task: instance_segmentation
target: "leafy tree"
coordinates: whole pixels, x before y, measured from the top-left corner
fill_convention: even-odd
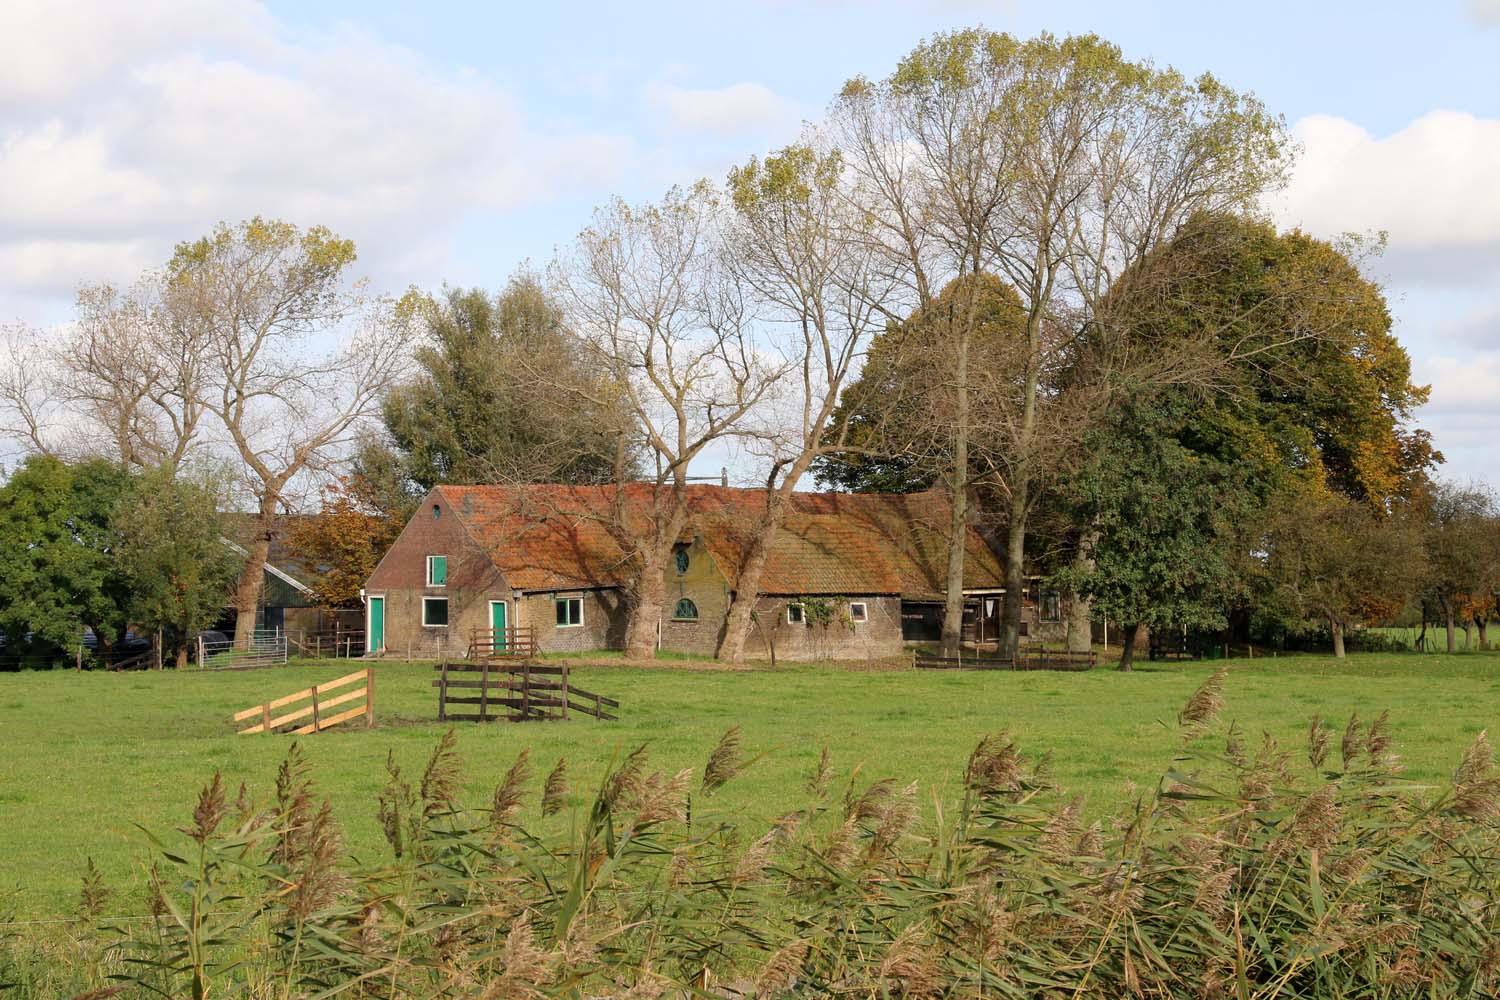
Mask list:
[[[1443,483],[1435,486],[1423,500],[1424,518],[1424,539],[1427,571],[1422,592],[1443,613],[1447,652],[1456,652],[1456,626],[1476,613],[1486,614],[1495,576],[1493,535],[1496,517],[1492,498],[1484,491]]]
[[[366,449],[360,465],[380,492],[392,494],[391,480],[408,482],[418,496],[440,483],[527,482],[599,483],[611,479],[617,443],[610,431],[619,421],[601,418],[596,407],[579,405],[592,378],[565,331],[562,311],[534,275],[516,274],[497,297],[479,289],[447,289],[440,298],[428,301],[423,311],[429,342],[416,352],[417,374],[388,393],[381,412],[393,454],[380,454],[380,445]]]
[[[140,629],[161,633],[164,650],[174,650],[177,668],[186,667],[193,635],[217,621],[231,597],[232,585],[241,563],[224,542],[218,515],[220,492],[210,484],[172,476],[170,468],[160,468],[136,477],[113,511],[113,521],[118,538],[117,558],[120,572],[128,588],[131,621]]]
[[[1410,356],[1393,335],[1391,318],[1381,289],[1359,271],[1360,245],[1337,246],[1296,231],[1278,233],[1272,224],[1243,216],[1203,215],[1120,279],[1107,305],[1117,329],[1105,350],[1150,355],[1197,353],[1221,358],[1225,363],[1200,367],[1206,416],[1241,454],[1257,457],[1289,486],[1296,477],[1307,477],[1348,498],[1379,508],[1422,492],[1429,470],[1440,460],[1426,432],[1409,425],[1415,409],[1427,400],[1428,389],[1412,384]]]
[[[1265,587],[1260,610],[1263,617],[1277,617],[1297,629],[1326,624],[1332,636],[1335,657],[1343,657],[1345,635],[1350,625],[1391,616],[1415,593],[1426,571],[1421,532],[1404,509],[1387,514],[1310,483],[1306,488],[1281,495],[1265,536],[1263,566]]]
[[[963,540],[969,518],[968,502],[971,483],[994,480],[997,453],[1004,447],[1005,429],[996,425],[996,416],[1013,414],[1019,404],[1016,355],[1025,353],[1025,311],[1015,291],[992,274],[958,277],[905,321],[875,336],[861,377],[850,385],[832,419],[848,423],[849,449],[826,457],[817,472],[823,480],[850,489],[881,492],[907,492],[941,484],[952,500],[951,537]],[[962,546],[949,546],[942,632],[945,648],[956,648],[962,628],[964,551]]]
[[[1252,463],[1216,453],[1214,440],[1204,438],[1194,420],[1198,402],[1190,393],[1171,392],[1128,401],[1112,422],[1092,432],[1093,456],[1068,482],[1066,511],[1075,523],[1089,525],[1095,537],[1088,562],[1072,564],[1058,576],[1059,583],[1089,598],[1096,612],[1126,625],[1120,670],[1130,670],[1136,641],[1142,628],[1222,629],[1227,623],[1226,612],[1239,580],[1237,528],[1257,511],[1259,502]]]
[[[349,475],[324,488],[321,513],[298,523],[290,539],[290,546],[313,566],[324,567],[314,585],[318,601],[326,608],[358,607],[361,587],[404,527],[405,521],[392,516],[381,508],[381,498],[369,481],[358,475]]]
[[[83,628],[91,629],[105,652],[124,635],[129,621],[129,588],[117,558],[118,539],[113,520],[114,510],[129,488],[129,476],[112,463],[97,459],[70,466],[52,456],[29,457],[0,489],[0,558],[0,627],[10,643],[21,643],[28,634],[43,643],[69,648],[78,642]]]

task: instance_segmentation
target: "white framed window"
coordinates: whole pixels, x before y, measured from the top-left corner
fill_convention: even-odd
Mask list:
[[[868,617],[867,606],[866,602],[851,602],[849,606],[849,616],[851,622],[859,623],[867,621]]]
[[[446,585],[446,556],[436,555],[428,555],[426,559],[426,585],[430,587],[442,587]]]
[[[449,623],[449,614],[448,599],[444,597],[424,597],[422,607],[422,623],[424,627],[439,628],[446,628]]]
[[[569,627],[577,627],[582,625],[582,595],[558,595],[554,598],[555,608],[556,627],[560,628]]]
[[[789,603],[786,607],[786,619],[788,624],[802,624],[805,620],[805,610],[803,605],[798,603]]]

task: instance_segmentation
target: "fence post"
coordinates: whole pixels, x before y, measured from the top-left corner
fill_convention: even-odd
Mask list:
[[[315,658],[321,658],[321,634],[315,636]]]
[[[268,734],[271,730],[271,720],[269,703],[262,704],[262,731]]]
[[[522,717],[523,721],[530,716],[530,660],[523,662],[522,699]]]
[[[443,660],[440,667],[440,683],[439,688],[440,694],[439,721],[446,721],[446,701],[448,664],[446,660]]]
[[[489,660],[484,660],[481,665],[480,714],[480,722],[488,722],[488,696],[489,674]]]
[[[569,668],[566,662],[562,666],[562,716],[565,721],[569,719]]]
[[[373,667],[367,667],[366,672],[366,728],[374,728],[374,706],[375,676]]]
[[[315,684],[312,688],[313,732],[316,733],[320,731],[320,711],[318,687]]]

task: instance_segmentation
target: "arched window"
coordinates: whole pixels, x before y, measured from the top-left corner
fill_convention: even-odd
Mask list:
[[[434,520],[440,519],[441,515],[441,507],[437,504],[432,505],[432,515]]]
[[[694,621],[698,619],[698,610],[694,602],[690,599],[684,597],[679,600],[675,607],[673,616],[674,620],[690,620]]]

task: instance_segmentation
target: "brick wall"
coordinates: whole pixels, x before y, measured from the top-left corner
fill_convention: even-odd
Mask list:
[[[715,655],[726,620],[730,598],[728,582],[711,556],[699,540],[682,549],[687,559],[686,571],[680,571],[675,560],[669,563],[664,582],[664,605],[662,610],[661,645],[663,650],[709,656]],[[697,620],[682,620],[673,618],[676,606],[683,597],[691,600],[697,608]]]
[[[890,596],[869,596],[837,599],[834,621],[827,626],[788,622],[786,608],[789,603],[797,603],[796,598],[763,596],[757,601],[756,613],[760,626],[752,628],[747,644],[747,656],[769,657],[765,631],[770,631],[779,660],[870,659],[904,655],[902,638],[899,597]],[[856,623],[847,621],[850,600],[866,603],[867,621]]]
[[[385,646],[390,655],[436,656],[439,652],[466,652],[473,629],[490,629],[490,600],[508,601],[508,621],[514,623],[513,592],[487,555],[478,548],[445,502],[435,492],[426,499],[366,583],[367,596],[385,596]],[[422,600],[424,596],[448,599],[448,623],[445,628],[422,625]],[[427,558],[433,554],[447,557],[446,584],[438,587],[426,586]],[[431,514],[435,507],[441,514],[436,518]]]
[[[625,618],[622,595],[617,591],[586,590],[526,594],[519,599],[519,626],[532,628],[543,652],[584,652],[603,649],[618,649],[624,646]],[[582,623],[577,626],[557,627],[555,598],[562,595],[579,596],[582,602]]]

